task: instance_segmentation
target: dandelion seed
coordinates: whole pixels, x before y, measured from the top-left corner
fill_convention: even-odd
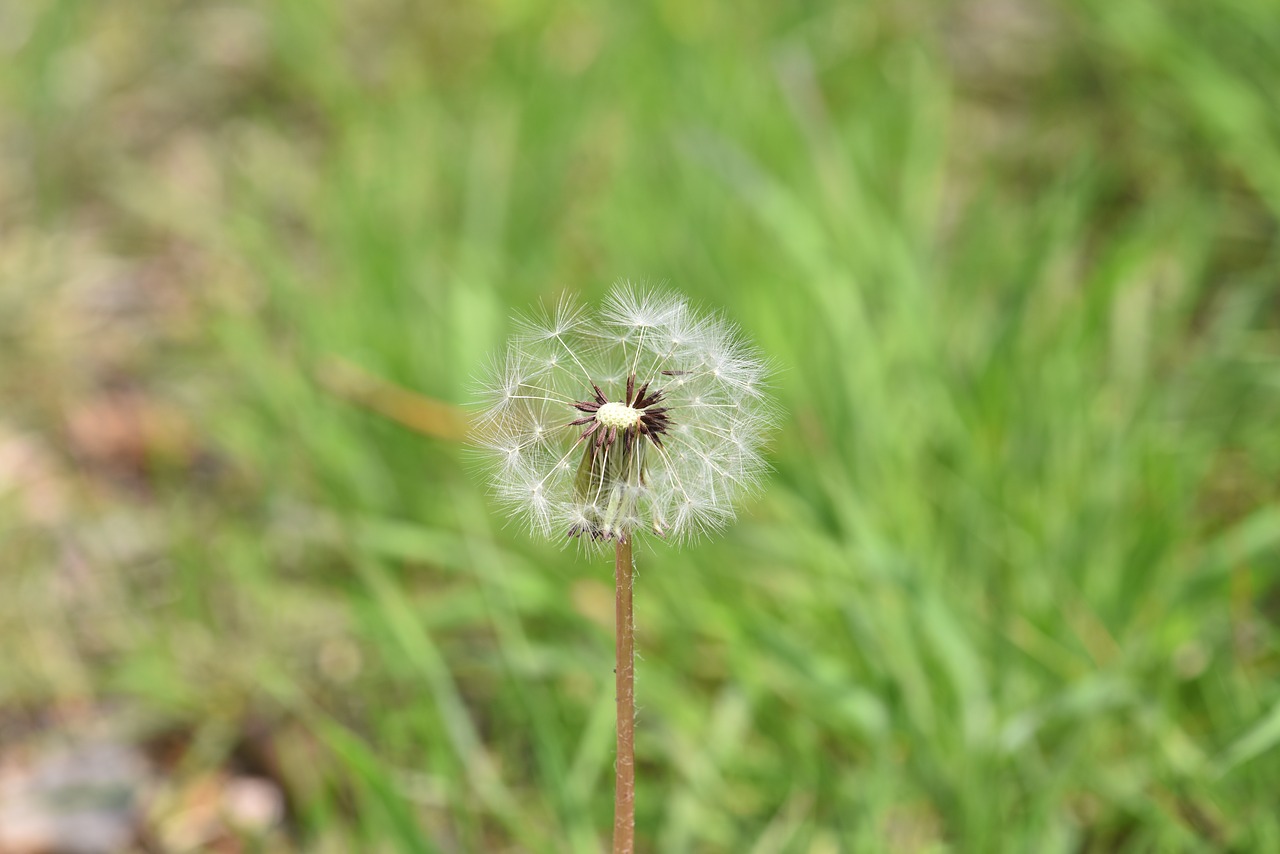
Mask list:
[[[732,324],[715,315],[698,315],[682,297],[621,285],[610,294],[597,318],[566,298],[552,310],[518,320],[518,332],[504,357],[494,364],[485,385],[485,404],[477,438],[492,460],[494,491],[509,511],[536,532],[559,532],[597,542],[625,539],[642,530],[678,541],[722,526],[734,519],[733,501],[757,487],[764,467],[759,448],[773,421],[772,408],[763,393],[769,367]]]

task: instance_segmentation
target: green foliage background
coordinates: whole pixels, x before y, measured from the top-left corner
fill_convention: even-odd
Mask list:
[[[0,706],[14,710],[83,701],[130,709],[138,728],[190,727],[196,766],[221,763],[249,720],[271,732],[292,790],[301,850],[597,851],[610,828],[613,720],[609,560],[530,540],[495,516],[456,436],[380,412],[350,390],[353,375],[395,384],[431,404],[464,405],[483,359],[501,347],[512,313],[568,290],[596,300],[616,278],[668,283],[735,319],[781,366],[775,389],[787,415],[771,449],[772,482],[722,539],[678,551],[659,545],[638,552],[640,840],[652,852],[1280,850],[1277,573],[1280,569],[1280,11],[1273,2],[637,3],[286,1],[256,4],[42,0],[0,8],[0,433],[47,451],[56,509],[32,510],[32,487],[0,480]],[[86,451],[75,427],[83,402],[123,388],[167,414],[129,472]]]

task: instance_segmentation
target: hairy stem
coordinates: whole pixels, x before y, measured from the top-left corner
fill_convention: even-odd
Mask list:
[[[619,537],[616,544],[615,580],[616,594],[616,667],[617,745],[614,837],[613,854],[632,854],[634,850],[634,811],[635,789],[634,746],[635,707],[634,694],[633,559],[630,538]]]

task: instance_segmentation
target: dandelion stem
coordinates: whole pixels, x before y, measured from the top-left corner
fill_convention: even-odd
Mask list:
[[[634,811],[635,789],[634,745],[635,706],[634,691],[633,557],[630,536],[619,536],[616,541],[615,583],[616,591],[616,662],[615,673],[617,716],[617,745],[614,836],[613,847],[614,854],[632,854],[634,850]]]

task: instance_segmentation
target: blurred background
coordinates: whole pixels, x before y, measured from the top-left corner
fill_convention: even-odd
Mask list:
[[[0,851],[601,851],[611,829],[613,749],[612,569],[607,558],[531,539],[496,515],[465,448],[466,405],[486,356],[502,348],[512,314],[568,290],[594,302],[618,279],[668,284],[729,315],[780,365],[775,391],[787,415],[771,446],[772,480],[723,537],[679,550],[653,544],[638,551],[639,838],[645,852],[1280,850],[1280,13],[1269,0],[765,4],[277,0],[273,3],[11,0],[0,5]]]

